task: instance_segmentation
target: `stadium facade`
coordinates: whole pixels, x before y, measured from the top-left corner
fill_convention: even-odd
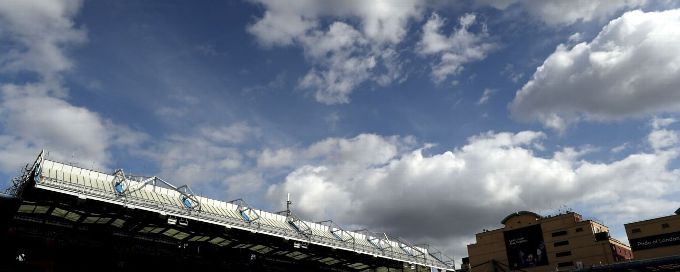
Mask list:
[[[576,270],[576,272],[600,272],[623,271],[646,272],[675,272],[680,271],[680,209],[677,209],[674,215],[660,217],[629,223],[624,225],[626,230],[629,242],[634,256],[634,260],[611,264],[597,265]]]
[[[1,217],[0,238],[3,242],[0,251],[0,271],[140,271],[149,269],[175,271],[183,270],[204,271],[452,271],[455,265],[439,251],[426,245],[417,246],[405,240],[367,231],[347,231],[331,221],[311,222],[300,219],[289,210],[281,215],[252,208],[246,201],[240,199],[228,202],[211,199],[194,194],[188,186],[176,186],[158,177],[126,175],[121,169],[109,174],[50,160],[43,151],[34,163],[30,165],[12,189],[11,195],[0,196]]]
[[[680,257],[680,208],[673,215],[656,218],[625,224],[626,231],[635,259],[647,259],[671,256],[676,256]]]
[[[590,220],[584,220],[579,213],[569,212],[554,216],[544,217],[532,212],[523,211],[508,215],[501,222],[505,227],[493,230],[486,230],[476,234],[476,243],[468,245],[469,263],[468,269],[472,271],[565,271],[596,265],[609,264],[632,259],[633,254],[627,245],[610,237],[608,227],[598,222]]]

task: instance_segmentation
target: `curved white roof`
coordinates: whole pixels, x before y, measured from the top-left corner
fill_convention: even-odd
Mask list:
[[[189,191],[183,191],[169,184],[165,187],[150,181],[157,178],[149,178],[147,182],[127,178],[121,179],[121,175],[116,176],[41,158],[36,163],[36,172],[35,179],[37,188],[68,194],[84,198],[93,199],[127,207],[145,210],[209,223],[304,242],[410,263],[441,269],[452,270],[452,266],[443,262],[441,256],[436,257],[425,248],[413,246],[401,241],[388,239],[386,235],[381,236],[368,233],[361,233],[342,230],[337,225],[315,223],[251,208],[245,202],[231,203],[194,195]],[[184,199],[190,199],[189,207],[185,204]],[[122,184],[116,189],[116,183]]]

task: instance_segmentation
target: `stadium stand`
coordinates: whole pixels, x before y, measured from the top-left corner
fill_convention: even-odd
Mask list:
[[[0,271],[74,271],[89,270],[114,271],[140,271],[151,266],[158,270],[247,271],[454,271],[453,262],[435,249],[425,246],[415,246],[402,239],[392,239],[384,233],[344,230],[332,221],[312,222],[301,220],[289,211],[283,215],[255,209],[242,199],[227,202],[211,199],[197,195],[186,185],[177,187],[161,178],[129,175],[120,170],[107,174],[47,159],[44,150],[12,190],[12,194],[0,197],[2,212],[1,238],[6,241],[1,250]]]

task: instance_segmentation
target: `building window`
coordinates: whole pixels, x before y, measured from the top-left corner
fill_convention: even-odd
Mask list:
[[[561,257],[570,256],[572,255],[571,251],[563,251],[565,252],[560,252],[556,253],[556,257]]]
[[[579,227],[578,229],[577,227],[575,231],[578,232],[582,232],[583,230],[583,228]]]
[[[560,242],[555,242],[554,245],[555,247],[569,245],[569,241],[558,241]]]
[[[662,224],[662,228],[666,229],[664,228],[669,228],[670,227],[668,223],[664,223]]]
[[[555,237],[567,235],[567,231],[566,230],[564,231],[553,232],[552,234],[552,237]]]
[[[557,264],[558,267],[563,267],[572,266],[574,265],[572,261],[568,261],[570,262],[562,262]]]
[[[635,228],[630,231],[633,233],[640,233],[641,231],[641,229],[639,228]]]

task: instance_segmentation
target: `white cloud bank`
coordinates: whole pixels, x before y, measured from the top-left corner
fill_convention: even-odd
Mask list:
[[[265,176],[250,163],[246,146],[253,143],[261,137],[261,131],[259,127],[251,125],[245,122],[235,122],[228,125],[218,126],[211,124],[200,124],[194,129],[180,133],[168,135],[156,140],[144,149],[137,150],[137,154],[158,165],[158,176],[173,184],[180,185],[189,185],[197,193],[222,199],[248,197],[258,193],[265,181]]]
[[[78,162],[85,166],[104,167],[110,160],[108,149],[112,147],[128,147],[133,146],[145,139],[146,135],[135,132],[123,126],[117,125],[103,118],[96,113],[82,107],[74,106],[61,99],[47,95],[49,88],[42,84],[15,85],[7,84],[0,87],[0,123],[2,127],[0,135],[0,151],[3,155],[0,159],[0,172],[13,173],[26,163],[30,163],[42,148],[50,151],[51,158],[66,161]]]
[[[64,53],[63,48],[69,46],[81,43],[87,39],[85,31],[76,27],[72,19],[78,11],[82,4],[82,0],[37,1],[9,0],[0,4],[0,32],[1,40],[15,45],[8,51],[0,55],[0,71],[30,71],[35,72],[48,79],[53,76],[72,67],[73,63]]]
[[[420,15],[423,4],[419,0],[391,1],[320,1],[298,0],[292,1],[254,0],[266,9],[264,15],[248,27],[248,31],[257,38],[258,42],[266,47],[277,46],[300,46],[312,67],[298,83],[299,88],[313,90],[317,101],[326,104],[348,103],[350,94],[364,82],[372,82],[385,87],[393,82],[403,80],[402,64],[397,53],[397,45],[404,39],[409,21]],[[350,22],[354,20],[359,22],[355,28]],[[321,22],[330,18],[331,22],[326,25]]]
[[[670,10],[659,12],[631,11],[608,23],[592,41],[579,43],[571,47],[560,45],[544,62],[536,71],[533,76],[517,93],[510,105],[511,114],[517,119],[526,121],[537,120],[549,127],[562,130],[570,123],[583,119],[600,121],[647,115],[651,113],[674,112],[680,111],[680,57],[680,33],[680,10]]]
[[[405,80],[404,61],[400,53],[411,22],[419,21],[426,7],[427,2],[415,0],[390,1],[386,0],[370,1],[355,0],[345,1],[318,1],[300,0],[288,1],[264,0],[253,0],[265,8],[264,15],[247,28],[260,44],[266,47],[281,46],[300,46],[312,68],[299,81],[298,87],[314,91],[315,100],[327,104],[349,103],[351,93],[365,83],[374,83],[380,86],[385,86]],[[485,32],[476,35],[469,31],[469,27],[474,21],[474,16],[467,15],[461,19],[461,28],[449,37],[443,36],[439,29],[444,24],[444,20],[434,14],[425,28],[427,40],[421,42],[421,54],[440,56],[440,61],[433,70],[433,79],[440,81],[461,71],[464,64],[485,58],[488,44],[480,41],[489,35]]]
[[[134,145],[144,140],[146,135],[133,131],[126,127],[118,125],[83,107],[73,105],[66,101],[67,90],[62,86],[60,76],[74,66],[73,61],[67,56],[66,48],[82,43],[86,40],[86,33],[72,21],[83,2],[78,0],[32,1],[10,0],[0,4],[0,42],[7,45],[8,51],[0,55],[0,73],[12,76],[18,73],[25,73],[37,77],[34,82],[16,84],[0,81],[0,171],[13,174],[25,164],[32,162],[42,148],[50,150],[52,158],[81,163],[88,166],[103,167],[110,161],[110,148]]]
[[[452,6],[429,1],[415,0],[391,1],[387,0],[367,1],[358,0],[338,1],[323,0],[319,1],[305,0],[279,1],[273,0],[250,0],[264,8],[264,13],[246,28],[263,47],[295,46],[302,48],[306,59],[311,66],[308,72],[299,80],[298,87],[313,91],[316,101],[326,104],[350,103],[351,92],[370,82],[384,87],[404,80],[408,76],[404,68],[406,62],[400,52],[408,49],[403,43],[412,23],[421,24],[424,11]],[[435,12],[422,26],[423,35],[416,47],[416,53],[422,56],[436,56],[438,60],[431,66],[432,81],[439,83],[460,73],[466,64],[484,59],[496,46],[491,42],[485,25],[481,23],[481,30],[474,32],[470,29],[476,22],[475,14],[466,14],[459,19],[459,27],[446,36],[445,21]],[[553,1],[483,0],[475,2],[480,6],[490,6],[497,9],[519,8],[549,25],[566,25],[605,19],[621,10],[646,5],[645,0],[586,1]]]
[[[295,152],[287,152],[283,154],[304,154],[318,149],[316,160],[304,162],[293,169],[282,183],[273,185],[268,189],[268,198],[277,203],[281,203],[289,191],[293,195],[296,212],[311,220],[320,220],[332,218],[345,225],[363,226],[416,240],[435,240],[440,246],[458,249],[457,243],[486,226],[497,226],[499,219],[511,212],[526,209],[538,211],[557,208],[563,204],[582,204],[594,210],[585,212],[598,216],[614,213],[620,220],[629,220],[659,215],[677,208],[680,203],[667,197],[680,191],[680,171],[668,168],[669,162],[679,156],[677,142],[655,146],[652,153],[637,153],[608,163],[583,160],[581,156],[587,151],[569,148],[541,157],[536,152],[544,152],[541,141],[547,136],[541,132],[525,131],[517,133],[498,133],[490,132],[471,137],[466,145],[438,154],[427,154],[427,148],[413,148],[413,139],[363,134],[351,139],[331,138]],[[667,209],[653,205],[662,201]],[[282,154],[272,150],[269,154]]]

